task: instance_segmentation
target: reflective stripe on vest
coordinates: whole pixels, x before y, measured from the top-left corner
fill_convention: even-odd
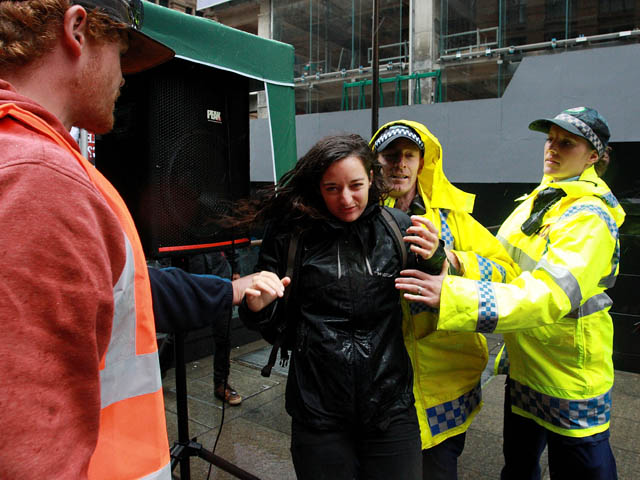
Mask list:
[[[482,396],[480,382],[472,390],[451,401],[426,409],[427,421],[433,437],[445,431],[463,424],[480,403]]]
[[[40,133],[65,150],[77,160],[118,219],[125,235],[126,259],[124,270],[114,288],[114,318],[110,341],[100,365],[101,401],[100,424],[96,448],[90,460],[88,475],[90,479],[158,479],[167,480],[171,478],[170,461],[152,307],[151,294],[145,257],[132,219],[124,202],[110,183],[61,135],[39,117],[13,104],[2,104],[0,108],[0,118],[8,116]]]
[[[133,250],[128,239],[125,235],[124,239],[127,253],[126,262],[121,275],[114,288],[114,317],[110,342],[107,349],[105,367],[100,371],[101,381],[101,404],[102,408],[130,397],[152,393],[158,391],[162,386],[159,368],[159,360],[157,351],[145,354],[136,355],[135,343],[136,337],[135,327],[136,323],[135,314],[134,282]]]
[[[579,283],[570,270],[564,267],[553,265],[543,258],[537,264],[536,270],[541,270],[546,272],[553,280],[565,293],[571,304],[571,310],[577,309],[582,301],[582,295]]]
[[[578,319],[604,310],[609,307],[611,307],[613,303],[610,297],[605,293],[603,292],[590,298],[582,305],[577,309],[571,312],[566,316],[569,318]]]
[[[611,391],[589,399],[566,399],[555,397],[541,393],[510,378],[510,388],[512,405],[521,409],[548,423],[561,428],[570,429],[582,429],[606,424],[610,420],[611,400]]]
[[[518,264],[518,265],[522,271],[530,271],[534,270],[538,262],[534,260],[529,256],[521,249],[510,244],[508,240],[498,234],[497,237],[498,239],[514,262]]]

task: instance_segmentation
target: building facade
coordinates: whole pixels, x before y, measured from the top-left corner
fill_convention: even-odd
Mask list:
[[[501,97],[525,55],[551,54],[565,50],[590,48],[605,44],[638,43],[640,22],[640,1],[633,0],[379,0],[379,46],[382,106],[410,105]],[[296,53],[297,113],[303,114],[360,109],[370,107],[371,87],[365,82],[371,79],[373,0],[231,0],[196,12],[233,27],[294,45]]]
[[[612,163],[605,177],[627,212],[627,219],[621,231],[621,274],[613,292],[616,327],[616,359],[618,367],[640,372],[640,344],[632,326],[640,320],[640,307],[634,296],[640,285],[640,129],[640,0],[379,0],[380,124],[402,117],[426,124],[442,143],[447,177],[465,190],[478,194],[474,215],[487,226],[497,225],[513,207],[512,200],[539,182],[542,169],[543,136],[527,129],[530,120],[551,116],[568,107],[590,106],[599,110],[611,124]],[[229,0],[199,11],[194,0],[157,0],[173,8],[210,18],[232,27],[295,46],[296,129],[298,158],[322,136],[347,131],[371,136],[372,21],[374,0]],[[265,161],[269,147],[269,125],[263,117],[264,91],[253,92],[251,135],[251,177],[253,182],[274,182],[273,170]]]

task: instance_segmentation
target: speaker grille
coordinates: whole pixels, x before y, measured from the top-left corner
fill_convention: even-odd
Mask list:
[[[96,164],[121,192],[132,213],[148,255],[156,257],[172,254],[208,250],[203,244],[228,242],[243,234],[226,230],[220,216],[233,214],[232,202],[247,196],[249,191],[249,110],[248,79],[235,74],[175,59],[167,64],[128,78],[116,109],[116,127],[113,133],[96,142]],[[130,158],[135,153],[141,163],[141,168],[134,168],[131,162],[107,166],[113,156]]]

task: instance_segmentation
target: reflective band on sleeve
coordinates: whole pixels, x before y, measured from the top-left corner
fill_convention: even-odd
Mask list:
[[[171,480],[171,464],[169,463],[161,469],[157,471],[143,477],[138,480]]]
[[[441,228],[440,230],[441,238],[444,242],[446,248],[450,249],[454,249],[454,238],[449,227],[447,223],[447,218],[449,214],[449,210],[443,209],[439,209],[439,214],[441,222]]]
[[[454,400],[426,409],[427,419],[431,431],[432,437],[452,428],[463,424],[474,410],[480,404],[482,396],[480,383],[469,392],[468,392]]]
[[[498,309],[495,291],[491,282],[477,281],[476,284],[478,296],[478,319],[476,331],[483,333],[490,333],[495,330],[498,320]]]
[[[617,224],[611,216],[602,208],[596,205],[584,204],[582,205],[575,205],[571,207],[564,213],[560,219],[560,221],[568,217],[578,213],[587,212],[593,213],[599,216],[604,221],[608,228],[610,233],[615,241],[615,248],[612,260],[612,268],[610,274],[601,280],[599,286],[611,288],[615,283],[615,279],[610,278],[615,277],[620,258],[619,232]]]
[[[161,388],[161,380],[159,368],[159,361],[157,352],[143,355],[136,355],[136,316],[134,296],[134,263],[133,250],[125,234],[126,262],[120,277],[114,287],[114,316],[110,342],[107,351],[105,362],[105,368],[100,372],[101,390],[101,404],[103,408],[121,400],[131,397],[156,392]]]
[[[514,262],[518,264],[518,265],[522,271],[533,271],[537,263],[537,262],[530,257],[522,250],[512,245],[503,237],[497,236],[498,239]]]
[[[478,261],[480,274],[481,276],[480,280],[487,281],[491,281],[494,268],[498,270],[501,274],[502,282],[505,282],[506,278],[506,272],[504,268],[500,265],[486,258],[476,254],[476,256]]]
[[[612,305],[613,303],[609,296],[604,292],[590,298],[582,305],[577,309],[569,313],[567,317],[571,318],[576,319],[590,315],[604,310]]]
[[[511,386],[511,400],[513,405],[537,417],[546,422],[561,428],[570,429],[582,429],[605,424],[610,421],[611,399],[611,391],[596,397],[585,399],[563,399],[543,394],[510,378]]]
[[[570,271],[562,267],[552,265],[543,258],[538,263],[536,270],[542,270],[548,273],[554,281],[566,294],[570,301],[572,310],[574,310],[578,308],[582,300],[582,296],[579,284],[576,279]]]

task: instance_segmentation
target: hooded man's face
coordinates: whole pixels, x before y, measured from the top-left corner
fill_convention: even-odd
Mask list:
[[[396,198],[402,197],[412,192],[415,192],[417,177],[424,165],[424,160],[420,150],[416,144],[410,140],[405,138],[399,138],[391,143],[387,148],[378,154],[378,161],[382,166],[385,179],[391,188],[390,196]]]

